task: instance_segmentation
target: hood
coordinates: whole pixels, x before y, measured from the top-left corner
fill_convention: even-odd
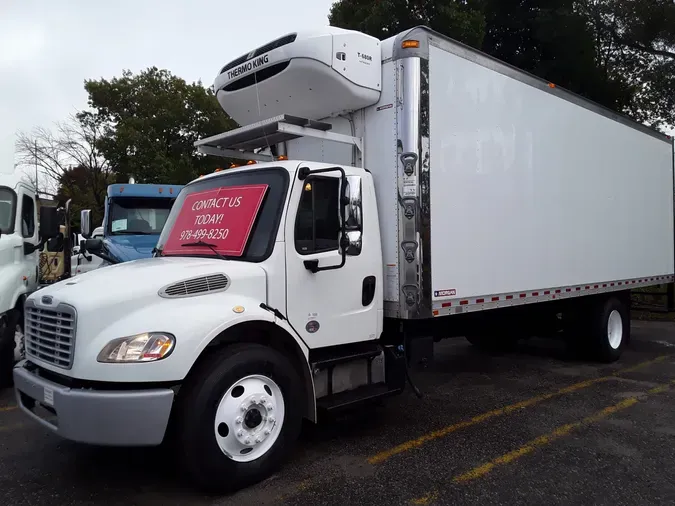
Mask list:
[[[158,233],[151,235],[124,235],[108,236],[103,239],[105,249],[107,250],[111,257],[121,262],[126,262],[151,257],[153,248],[157,245],[159,237]]]
[[[185,299],[166,299],[159,296],[158,292],[168,285],[197,277],[223,273],[231,280],[227,292],[252,297],[266,302],[266,273],[262,267],[257,264],[208,258],[176,257],[156,257],[117,264],[94,270],[43,288],[31,297],[38,300],[47,295],[53,297],[53,304],[64,303],[74,306],[78,312],[78,318],[84,317],[105,311],[111,312],[106,316],[121,318],[148,305],[180,301]],[[212,297],[207,291],[202,297]]]

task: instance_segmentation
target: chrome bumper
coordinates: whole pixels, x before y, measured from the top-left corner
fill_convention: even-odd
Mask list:
[[[174,391],[170,389],[126,390],[99,390],[71,388],[43,378],[28,369],[25,360],[15,366],[13,372],[14,386],[18,404],[27,415],[48,429],[66,439],[83,443],[110,446],[156,446],[162,442],[167,428],[174,397]],[[45,407],[45,413],[54,415],[45,417],[39,414],[38,406]]]

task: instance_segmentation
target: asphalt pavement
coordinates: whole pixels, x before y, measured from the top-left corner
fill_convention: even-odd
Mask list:
[[[675,323],[635,322],[631,346],[617,363],[606,365],[583,362],[568,356],[561,342],[534,339],[522,344],[517,351],[497,356],[482,355],[461,338],[437,344],[435,362],[425,371],[414,373],[414,381],[425,396],[419,400],[409,388],[399,396],[317,426],[307,424],[294,455],[279,473],[258,485],[226,497],[206,496],[191,489],[163,449],[124,449],[89,447],[70,443],[44,431],[18,412],[11,390],[0,391],[0,506],[110,505],[287,505],[508,504],[541,504],[646,505],[675,503]]]

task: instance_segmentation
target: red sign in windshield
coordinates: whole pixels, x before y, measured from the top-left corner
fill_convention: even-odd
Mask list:
[[[162,251],[164,255],[177,254],[213,254],[212,250],[205,246],[187,245],[202,241],[213,246],[218,253],[229,256],[241,256],[246,246],[249,236],[265,195],[268,185],[262,184],[219,188],[191,194],[185,198]]]

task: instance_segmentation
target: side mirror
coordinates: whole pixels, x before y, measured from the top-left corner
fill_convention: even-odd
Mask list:
[[[53,207],[42,206],[40,209],[40,222],[39,226],[40,236],[42,240],[48,240],[57,237],[60,233],[59,219],[58,218],[57,209]]]
[[[81,223],[81,235],[87,239],[91,238],[91,231],[92,233],[91,224],[91,210],[81,210],[81,215],[80,219]]]
[[[97,254],[102,251],[103,241],[98,238],[96,239],[88,239],[85,241],[85,251],[90,253]]]
[[[347,255],[355,256],[360,254],[362,247],[362,229],[363,225],[362,220],[362,181],[360,176],[347,176],[347,184],[345,187],[344,199],[345,207],[344,213],[345,219],[345,231],[347,236],[346,247]]]

